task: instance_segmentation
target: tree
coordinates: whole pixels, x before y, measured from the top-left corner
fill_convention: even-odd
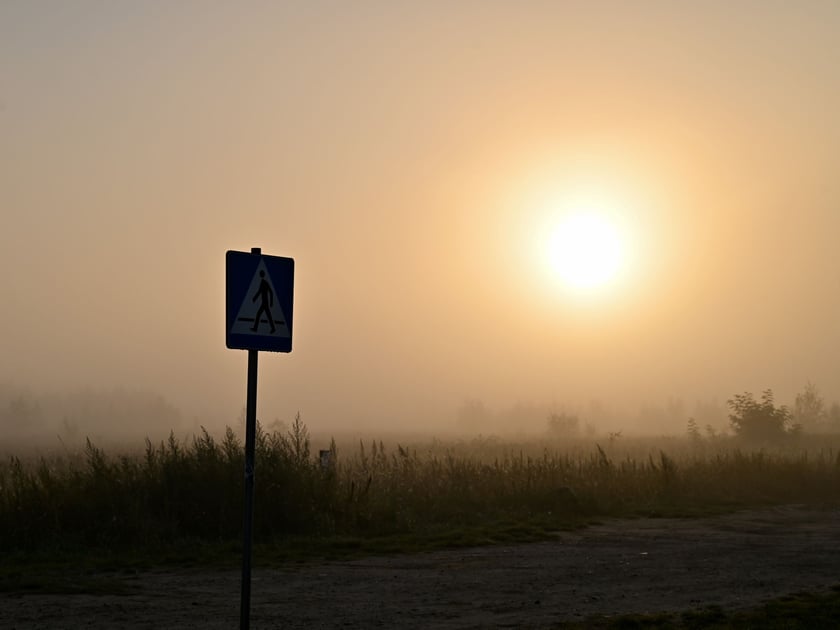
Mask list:
[[[836,432],[840,432],[840,404],[833,402],[827,413],[827,427],[829,431]]]
[[[692,417],[690,417],[687,424],[687,431],[688,435],[692,442],[696,443],[701,441],[702,437],[696,419]]]
[[[554,436],[570,437],[577,436],[580,430],[580,421],[577,415],[571,414],[564,412],[558,413],[551,413],[548,418],[548,433]]]
[[[794,410],[794,420],[806,430],[818,430],[826,424],[828,414],[825,407],[825,403],[823,398],[814,384],[808,382],[803,391],[796,396]]]
[[[736,394],[733,399],[728,400],[727,404],[732,411],[729,415],[730,424],[737,436],[745,439],[759,441],[768,441],[777,440],[797,431],[799,426],[794,424],[792,413],[785,405],[775,406],[772,390],[768,389],[763,392],[760,401],[756,401],[752,393]]]

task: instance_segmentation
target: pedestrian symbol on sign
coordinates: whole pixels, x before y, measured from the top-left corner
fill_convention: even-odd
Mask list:
[[[274,299],[274,294],[269,284],[265,279],[265,271],[260,269],[259,274],[261,281],[257,293],[252,297],[252,302],[256,302],[258,298],[262,301],[256,315],[254,325],[251,330],[257,332],[260,322],[261,313],[265,313],[271,328],[271,332],[274,333],[276,329],[271,313],[270,309],[273,305]]]
[[[234,321],[230,329],[230,333],[243,335],[281,337],[287,338],[291,336],[278,295],[264,261],[260,260]]]

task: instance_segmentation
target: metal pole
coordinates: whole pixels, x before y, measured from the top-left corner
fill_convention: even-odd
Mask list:
[[[246,418],[245,464],[244,472],[245,482],[245,502],[242,577],[240,619],[240,630],[248,630],[250,617],[251,565],[253,529],[254,483],[256,427],[257,382],[258,366],[258,350],[248,350]],[[260,248],[252,248],[251,254],[261,254]]]

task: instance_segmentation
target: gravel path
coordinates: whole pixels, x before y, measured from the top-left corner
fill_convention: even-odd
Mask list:
[[[252,586],[252,628],[425,628],[550,627],[564,620],[580,620],[590,615],[683,610],[708,606],[741,607],[800,590],[822,590],[840,581],[840,510],[787,506],[700,519],[645,519],[612,521],[576,532],[558,534],[554,540],[539,543],[474,548],[336,562],[255,571]],[[240,575],[237,571],[152,571],[131,577],[113,576],[128,587],[125,595],[3,594],[0,598],[0,628],[150,628],[238,628]]]

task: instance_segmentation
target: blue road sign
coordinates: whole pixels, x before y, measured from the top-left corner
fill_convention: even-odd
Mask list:
[[[294,259],[237,251],[227,251],[226,256],[226,344],[228,348],[280,352],[291,352],[292,346]]]

